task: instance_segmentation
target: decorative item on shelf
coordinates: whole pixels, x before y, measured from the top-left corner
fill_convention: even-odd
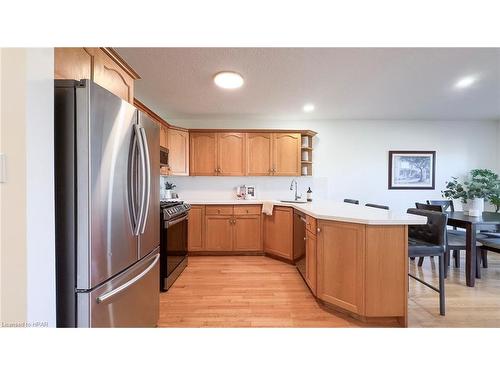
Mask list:
[[[310,187],[308,187],[308,189],[306,193],[307,195],[307,200],[308,202],[312,202],[312,191]]]
[[[302,174],[303,176],[307,176],[308,174],[308,167],[306,166],[302,166]]]
[[[447,181],[445,190],[441,192],[443,197],[449,199],[459,199],[463,205],[463,211],[468,213],[469,216],[481,216],[484,210],[484,204],[485,200],[495,205],[497,212],[500,207],[500,182],[498,174],[486,169],[472,169],[464,182],[459,182],[458,177],[452,177],[451,181]]]
[[[176,186],[175,184],[169,183],[167,180],[165,183],[165,188],[163,192],[163,199],[172,199],[174,194],[173,191],[173,190]]]
[[[388,186],[389,189],[411,189],[415,190],[424,189],[435,190],[435,175],[436,151],[389,151]]]
[[[301,147],[306,148],[310,147],[309,142],[309,137],[307,136],[302,136],[301,141]]]
[[[256,197],[256,193],[255,186],[247,186],[246,190],[246,194],[245,199],[255,199]]]
[[[309,156],[307,151],[302,151],[302,153],[301,160],[304,161],[309,161]]]

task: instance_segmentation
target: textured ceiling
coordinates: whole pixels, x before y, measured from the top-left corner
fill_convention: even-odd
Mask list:
[[[180,48],[117,48],[118,53],[143,77],[135,85],[135,96],[167,119],[184,118],[217,117],[278,119],[404,119],[413,120],[500,119],[500,49],[471,48]],[[245,86],[233,92],[221,89],[213,84],[213,74],[223,70],[238,71],[245,79]],[[478,75],[479,79],[472,87],[458,92],[453,86],[458,78],[471,74]],[[315,104],[316,110],[311,113],[303,113],[302,106],[309,102]]]

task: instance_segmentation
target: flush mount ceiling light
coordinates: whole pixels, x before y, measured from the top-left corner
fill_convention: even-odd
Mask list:
[[[477,80],[477,77],[475,76],[466,76],[461,78],[455,83],[454,87],[457,89],[463,89],[469,87],[474,84]]]
[[[218,72],[214,77],[214,83],[218,86],[225,89],[235,89],[240,87],[244,84],[244,80],[242,76],[238,73],[229,71]]]
[[[314,111],[315,107],[313,104],[309,103],[303,106],[303,111],[307,113],[310,112]]]

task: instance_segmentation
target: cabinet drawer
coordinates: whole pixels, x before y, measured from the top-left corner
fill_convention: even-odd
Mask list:
[[[306,215],[306,229],[315,235],[316,233],[317,224],[316,219],[308,215]]]
[[[237,215],[257,215],[261,213],[261,206],[259,205],[235,205],[234,208],[234,214]]]
[[[205,211],[206,215],[233,215],[233,206],[231,205],[207,205],[205,209]]]

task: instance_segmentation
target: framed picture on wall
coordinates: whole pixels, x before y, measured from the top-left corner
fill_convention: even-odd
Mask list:
[[[389,189],[426,189],[431,190],[435,189],[435,175],[436,151],[389,151],[388,186]]]

